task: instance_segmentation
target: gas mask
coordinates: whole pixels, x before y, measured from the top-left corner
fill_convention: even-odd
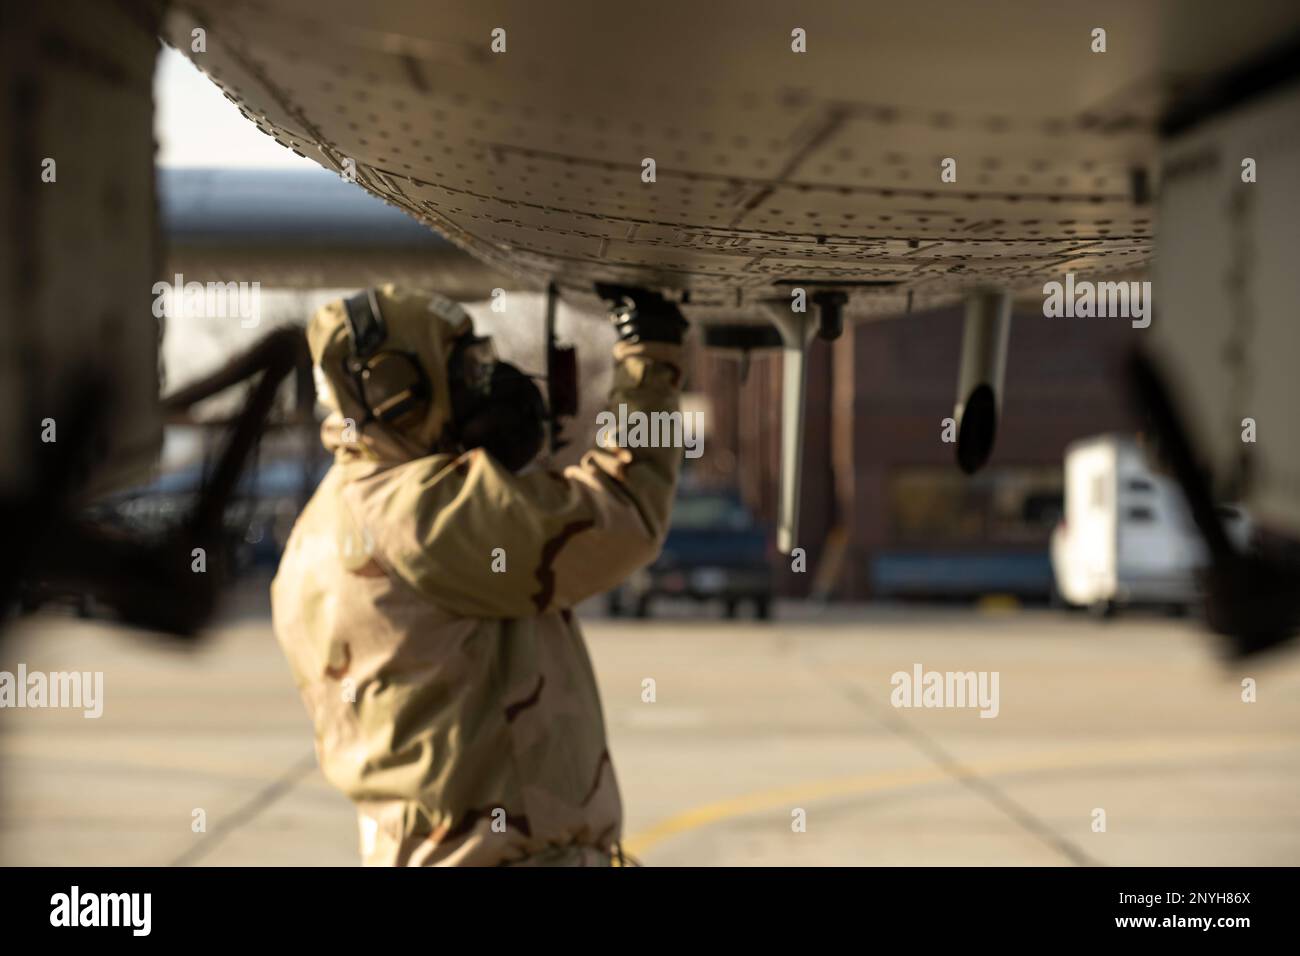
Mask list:
[[[452,436],[462,450],[482,447],[510,471],[518,472],[537,456],[544,442],[547,413],[542,396],[532,378],[513,365],[498,359],[491,338],[463,335],[453,348],[448,370],[452,407]]]
[[[535,458],[543,445],[547,412],[543,398],[533,379],[511,364],[500,360],[490,338],[466,333],[455,340],[446,370],[452,407],[450,421],[441,438],[440,450],[457,452],[482,447],[511,472],[519,471]],[[388,334],[376,292],[372,288],[344,300],[352,351],[345,365],[369,420],[401,431],[419,424],[429,414],[434,390],[415,353],[385,347]],[[429,308],[442,313],[453,311],[463,313],[458,305],[440,296],[433,296]]]

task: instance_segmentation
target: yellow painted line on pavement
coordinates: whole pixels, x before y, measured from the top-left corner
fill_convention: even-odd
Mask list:
[[[673,837],[737,817],[779,810],[787,811],[802,804],[838,797],[884,792],[946,781],[957,782],[949,770],[935,764],[803,783],[757,792],[699,806],[675,815],[623,841],[625,852],[642,857],[651,847]],[[1300,747],[1300,738],[1290,735],[1215,738],[1213,742],[1185,743],[1158,741],[1097,745],[1076,750],[1032,755],[1026,757],[959,765],[964,772],[984,778],[1034,771],[1073,769],[1145,762],[1159,764],[1194,757],[1256,753]]]

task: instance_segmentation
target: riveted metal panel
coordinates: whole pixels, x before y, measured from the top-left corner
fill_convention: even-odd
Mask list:
[[[695,316],[721,319],[774,294],[773,282],[798,278],[902,282],[904,291],[853,290],[847,313],[858,318],[896,309],[908,297],[947,300],[972,287],[995,284],[1027,289],[1069,266],[1106,274],[1140,271],[1149,259],[1152,209],[1131,187],[1136,169],[1155,185],[1154,122],[1172,87],[1221,68],[1297,19],[1274,5],[1248,4],[1229,13],[1209,3],[986,4],[825,3],[807,9],[775,2],[614,4],[402,3],[199,1],[186,4],[169,32],[180,44],[196,22],[208,28],[208,50],[191,56],[266,134],[334,169],[352,159],[358,181],[492,264],[539,283],[553,277],[573,290],[600,279],[689,289]],[[1090,51],[1092,28],[1108,29],[1107,52]],[[957,159],[957,182],[940,181],[941,160]],[[806,30],[807,53],[791,51],[793,29]],[[492,30],[505,30],[505,52],[492,52]],[[655,159],[655,182],[641,179],[646,158]]]

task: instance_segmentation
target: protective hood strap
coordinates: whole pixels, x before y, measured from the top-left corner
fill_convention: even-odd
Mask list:
[[[353,352],[356,357],[364,360],[374,354],[387,337],[387,331],[378,302],[375,290],[371,288],[363,291],[344,300],[348,331],[352,341]]]

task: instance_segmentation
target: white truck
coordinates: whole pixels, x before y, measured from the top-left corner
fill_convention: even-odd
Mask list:
[[[1064,515],[1051,537],[1051,559],[1058,596],[1068,605],[1088,607],[1105,616],[1126,605],[1156,605],[1179,611],[1198,601],[1197,573],[1207,562],[1207,553],[1181,492],[1171,478],[1151,471],[1135,438],[1111,433],[1077,441],[1067,448],[1064,469]],[[1241,508],[1224,504],[1219,510],[1230,539],[1244,548],[1251,534],[1250,522]]]

